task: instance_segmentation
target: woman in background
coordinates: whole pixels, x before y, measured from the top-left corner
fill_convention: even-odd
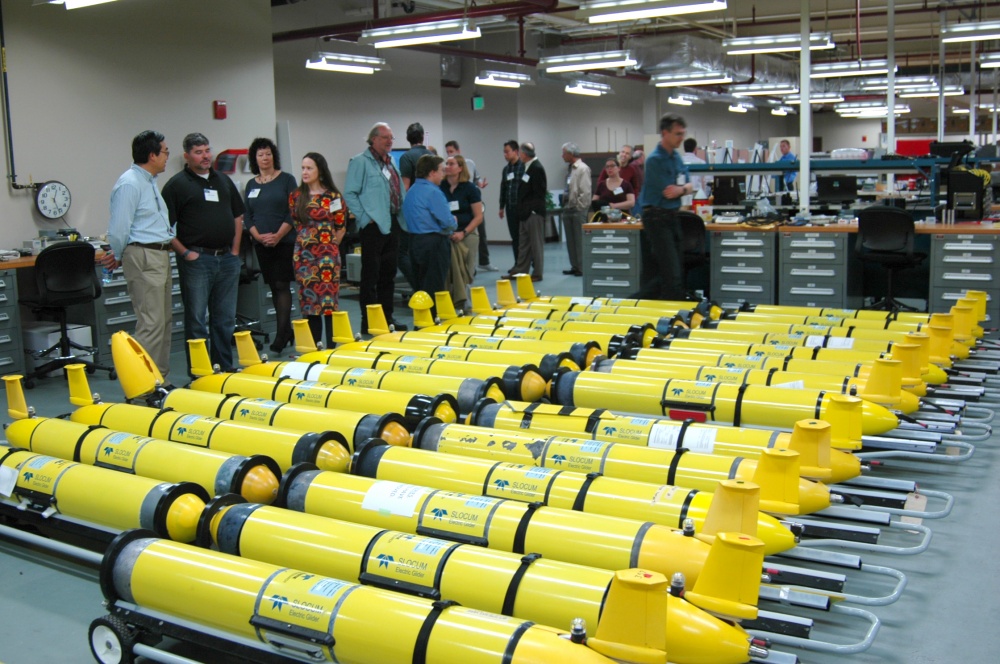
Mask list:
[[[297,188],[294,176],[281,170],[277,146],[269,138],[256,138],[249,147],[248,158],[250,168],[256,177],[247,182],[244,193],[245,203],[244,226],[253,238],[254,248],[263,278],[270,288],[276,313],[277,331],[274,341],[269,347],[274,354],[280,354],[293,337],[290,319],[292,298],[290,286],[294,279],[293,262],[293,252],[295,237],[288,206],[289,195]]]
[[[606,179],[599,184],[596,192],[593,197],[591,208],[596,211],[605,206],[609,206],[614,209],[618,209],[626,212],[632,210],[635,205],[635,194],[631,184],[623,179],[620,174],[620,168],[616,157],[609,157],[605,165]]]
[[[294,253],[295,278],[298,283],[302,315],[307,317],[316,344],[323,340],[323,330],[325,326],[325,343],[327,348],[334,348],[332,328],[332,312],[338,310],[339,285],[341,264],[339,246],[345,234],[346,207],[341,194],[334,183],[326,159],[318,153],[310,152],[302,160],[301,185],[289,196],[288,205],[296,230]]]
[[[479,236],[476,229],[482,224],[484,217],[484,208],[479,187],[472,182],[464,156],[457,154],[447,158],[444,165],[445,180],[440,185],[448,201],[450,210],[457,222],[458,228],[450,237],[453,244],[450,276],[448,282],[455,310],[465,309],[467,297],[467,288],[475,276],[478,257]]]

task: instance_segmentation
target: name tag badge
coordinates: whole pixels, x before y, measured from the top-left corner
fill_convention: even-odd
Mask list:
[[[506,180],[511,181],[514,179],[514,173],[512,172],[508,172],[506,176]]]
[[[521,178],[523,182],[528,183],[530,179],[530,175],[526,173]]]
[[[571,176],[568,176],[566,182],[568,188],[571,184]]]
[[[685,174],[681,173],[682,174],[678,174],[676,184],[679,186],[684,186],[687,182],[687,178]]]
[[[253,189],[253,190],[249,192],[248,197],[250,199],[254,199],[258,197],[260,193],[261,189],[257,188],[259,189]]]
[[[330,212],[336,212],[341,210],[343,206],[342,199],[336,198],[331,202],[330,207]]]
[[[383,166],[382,169],[382,173],[384,177],[388,180],[391,180],[391,174],[390,170],[387,166]]]
[[[457,201],[449,201],[449,210],[454,212],[459,210],[459,202]]]
[[[614,189],[612,193],[616,195],[620,195],[624,193],[623,188],[619,186]]]
[[[211,189],[204,189],[205,200],[211,202],[219,202],[219,194],[217,190]]]

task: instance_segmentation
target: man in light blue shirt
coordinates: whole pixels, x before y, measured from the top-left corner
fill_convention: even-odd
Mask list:
[[[408,191],[403,206],[403,212],[410,234],[410,253],[416,289],[425,291],[433,297],[436,292],[445,290],[448,272],[451,265],[451,236],[457,228],[457,222],[439,185],[444,177],[443,158],[432,155],[424,155],[417,161],[415,172],[416,179]]]
[[[110,201],[110,216],[107,238],[112,250],[104,260],[107,267],[123,267],[129,293],[137,319],[134,337],[149,353],[164,379],[169,371],[172,305],[171,296],[172,283],[170,263],[171,247],[174,231],[169,221],[167,207],[156,184],[156,176],[165,171],[169,153],[163,134],[147,130],[137,135],[132,142],[133,166],[120,176],[112,191]]]

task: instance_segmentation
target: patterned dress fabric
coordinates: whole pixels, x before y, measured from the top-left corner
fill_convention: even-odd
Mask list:
[[[338,299],[341,264],[339,246],[334,243],[335,232],[345,227],[346,207],[341,196],[337,193],[329,192],[312,196],[307,208],[306,219],[299,219],[297,209],[300,191],[296,190],[289,196],[289,205],[296,232],[296,238],[293,258],[302,314],[303,316],[322,315],[338,310]]]

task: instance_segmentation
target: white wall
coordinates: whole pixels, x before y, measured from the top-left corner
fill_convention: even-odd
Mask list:
[[[270,8],[268,0],[174,0],[170,2],[129,1],[70,11],[59,5],[32,6],[27,0],[3,4],[14,155],[18,183],[58,179],[69,186],[74,200],[65,221],[90,236],[106,232],[109,194],[115,180],[131,163],[131,139],[144,128],[164,132],[172,156],[161,182],[183,167],[181,144],[184,134],[199,130],[207,135],[217,151],[227,147],[246,147],[256,134],[273,135],[275,123]],[[18,246],[41,230],[63,227],[62,222],[46,220],[34,211],[33,193],[8,189],[0,197],[0,217],[4,222],[3,247]],[[228,101],[229,120],[212,119],[212,100]]]
[[[291,155],[283,155],[283,168],[299,178],[301,156],[315,150],[326,157],[337,185],[343,188],[349,159],[367,148],[366,137],[373,124],[387,121],[395,136],[394,148],[407,149],[406,126],[418,120],[430,135],[429,141],[442,150],[442,102],[438,56],[400,49],[388,49],[379,54],[389,62],[392,71],[363,75],[308,70],[304,67],[306,59],[317,47],[311,40],[274,44],[275,106],[278,120],[290,122]]]
[[[668,104],[666,100],[671,93],[666,89],[660,89],[659,93],[661,114],[670,112],[681,114],[687,124],[687,137],[694,137],[697,141],[700,148],[709,145],[714,140],[722,148],[726,140],[733,140],[735,149],[750,150],[758,141],[765,140],[770,136],[778,136],[798,133],[798,116],[773,117],[768,110],[750,110],[745,114],[739,114],[728,111],[728,104],[724,103],[708,102],[685,107]]]
[[[830,112],[813,115],[813,135],[822,138],[822,147],[825,152],[843,148],[879,148],[879,137],[882,132],[882,119],[864,119],[842,118],[835,113]]]

